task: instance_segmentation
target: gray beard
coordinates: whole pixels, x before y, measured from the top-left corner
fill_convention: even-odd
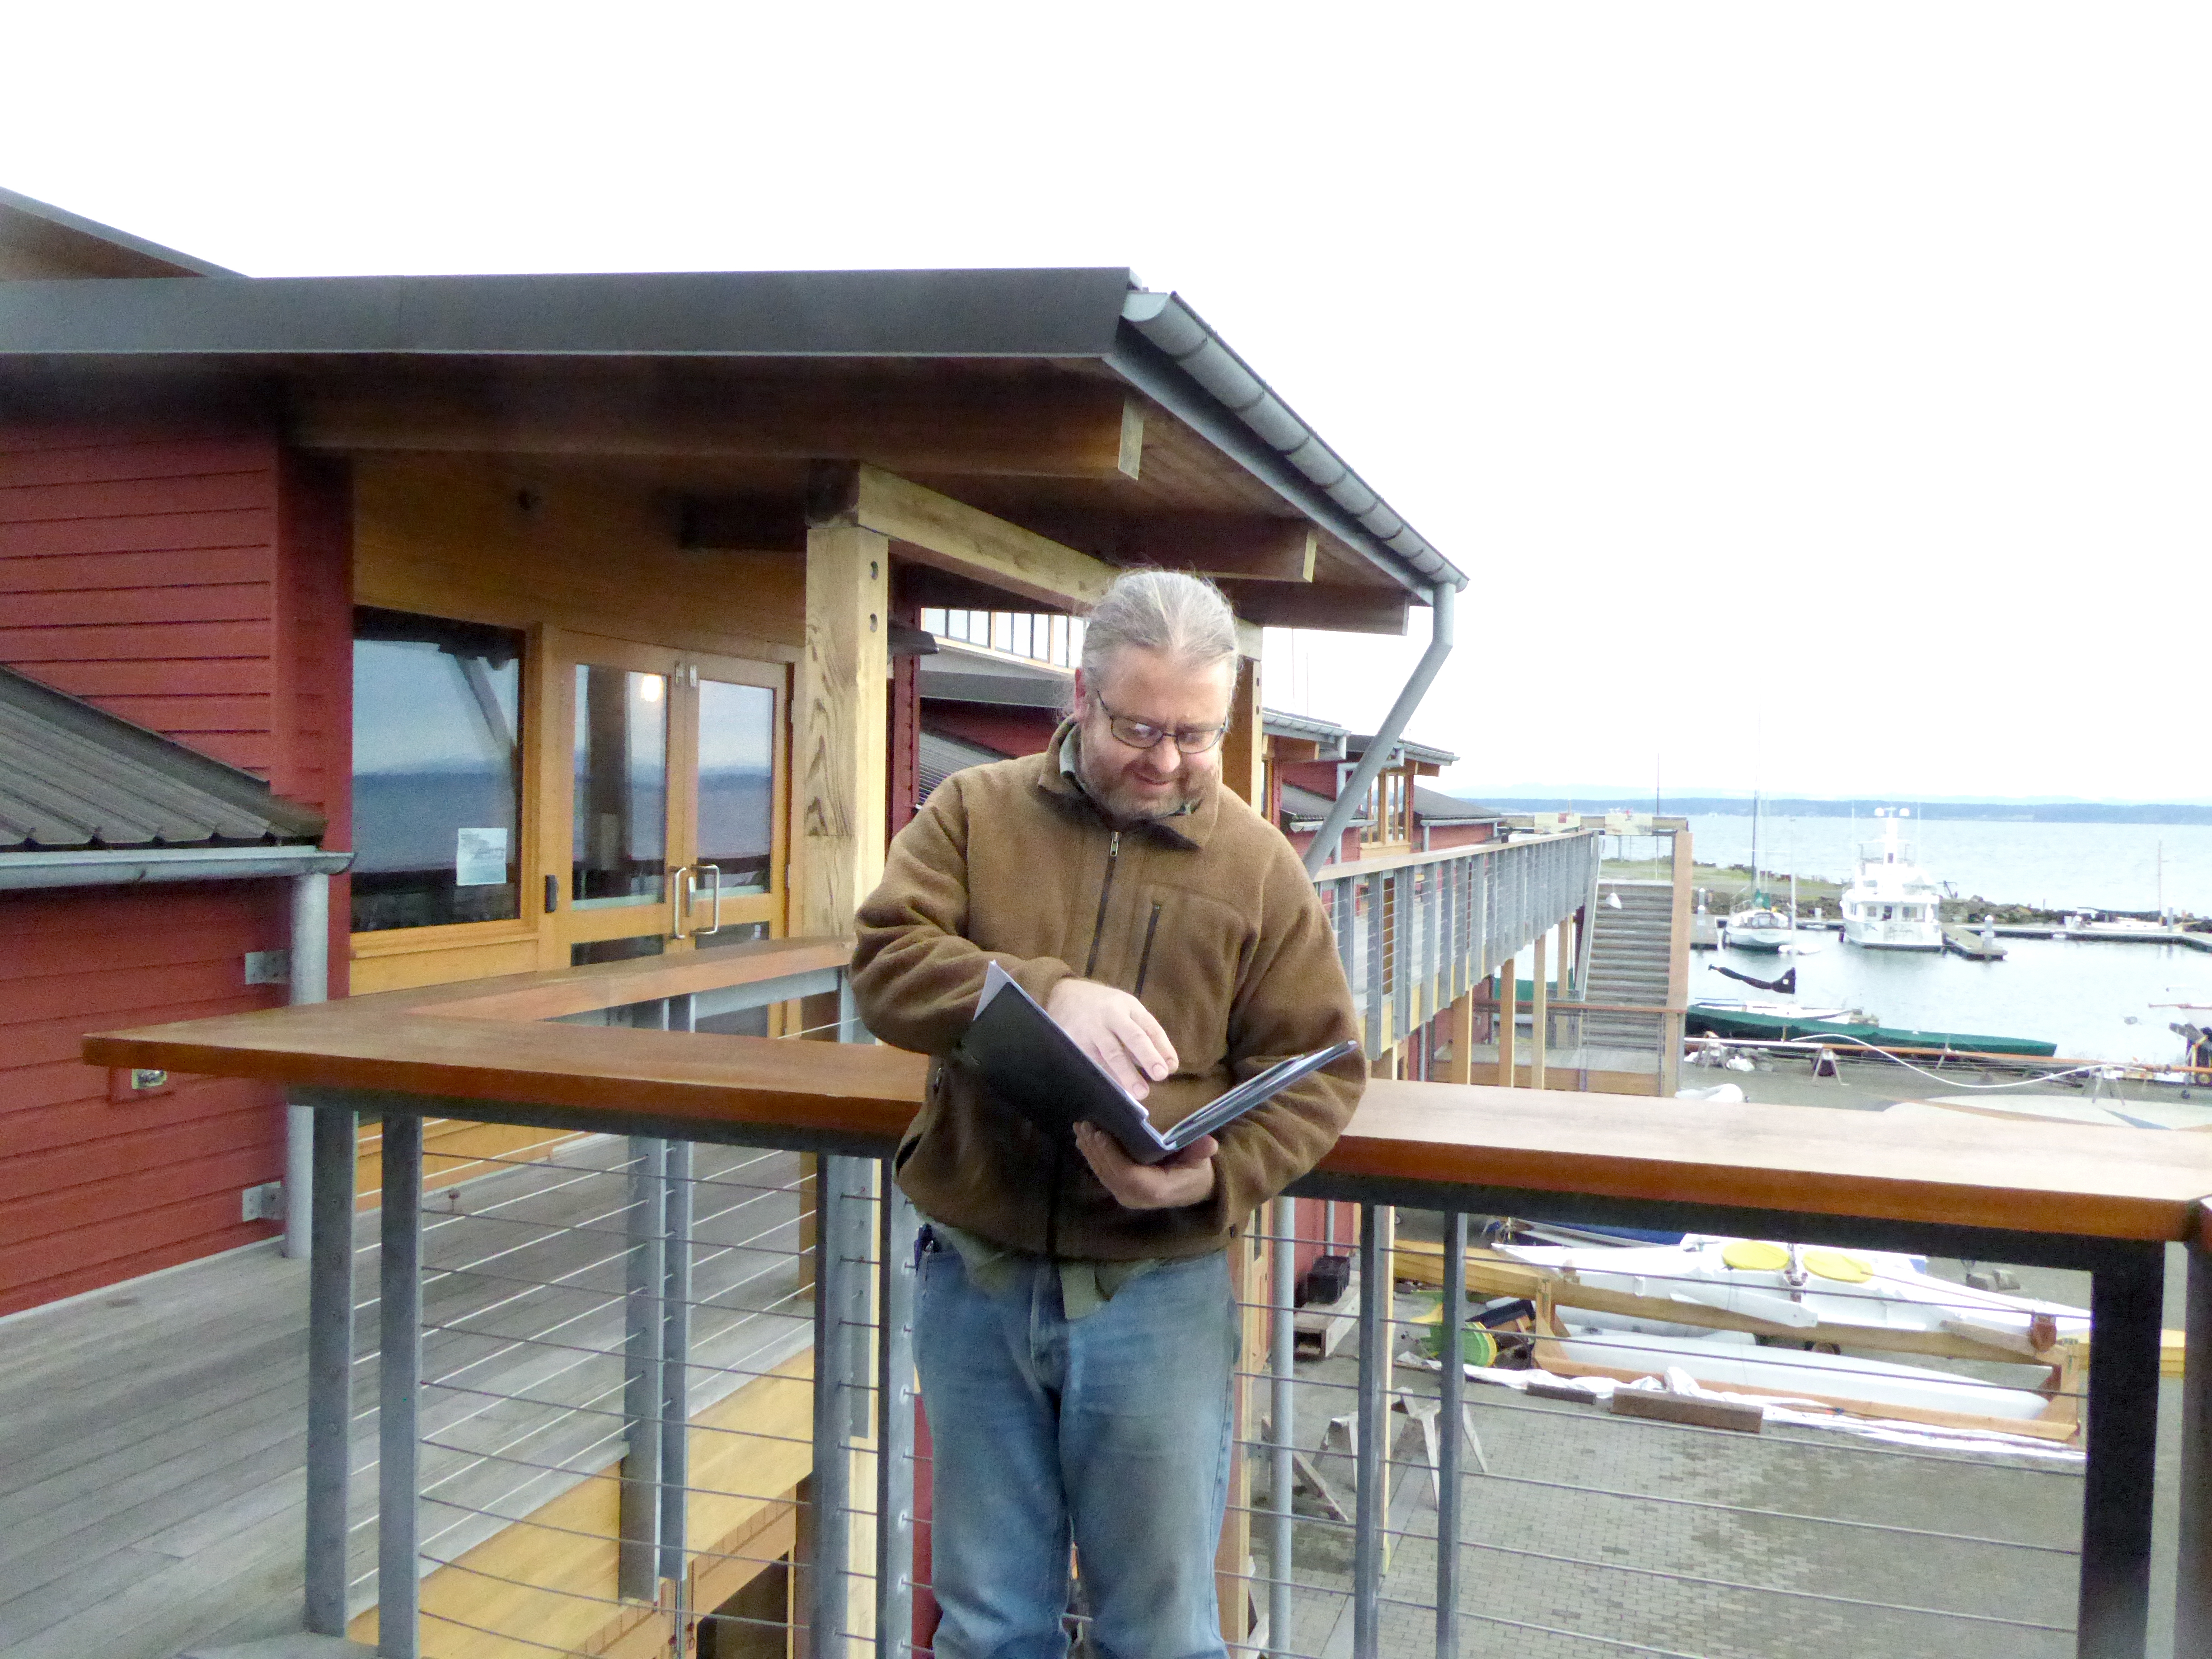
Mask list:
[[[1091,777],[1083,753],[1079,750],[1075,767],[1087,794],[1109,818],[1124,825],[1160,821],[1179,815],[1202,799],[1207,781],[1185,775],[1176,786],[1173,794],[1163,802],[1137,805],[1120,788],[1102,788]]]

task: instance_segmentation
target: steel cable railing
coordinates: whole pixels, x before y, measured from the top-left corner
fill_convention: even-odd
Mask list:
[[[436,1651],[441,1628],[511,1640],[520,1650],[589,1653],[645,1620],[698,1655],[775,1651],[929,1653],[928,1578],[913,1553],[929,1460],[917,1447],[910,1307],[914,1225],[880,1157],[822,1156],[805,1171],[790,1152],[605,1139],[495,1163],[455,1215],[427,1215],[404,1203],[408,1135],[390,1136],[384,1243],[362,1253],[384,1287],[345,1308],[411,1339],[392,1348],[413,1387],[394,1390],[383,1343],[348,1359],[384,1375],[381,1453],[357,1468],[386,1486],[376,1593],[416,1634],[391,1631],[386,1652]],[[1469,1217],[1446,1215],[1440,1289],[1399,1293],[1392,1210],[1340,1177],[1328,1199],[1279,1199],[1239,1243],[1243,1314],[1258,1341],[1237,1374],[1243,1414],[1231,1528],[1250,1548],[1224,1565],[1231,1647],[1291,1659],[1364,1658],[1416,1639],[1455,1655],[1481,1631],[1690,1659],[1738,1655],[1744,1605],[1890,1621],[1929,1647],[1974,1652],[1929,1632],[1985,1629],[2028,1644],[2070,1632],[2033,1564],[2084,1552],[2051,1518],[2075,1501],[2081,1470],[1777,1429],[1761,1437],[1526,1397],[1398,1358],[1401,1340],[1426,1328],[1459,1329],[1480,1302],[1465,1286]],[[1565,896],[1589,872],[1564,856],[1517,875],[1456,857],[1322,884],[1375,1029],[1431,1020],[1474,981],[1489,929]],[[1894,1521],[1809,1501],[1840,1474],[1772,1502],[1778,1472],[1833,1467],[1905,1491],[1971,1474],[1987,1512],[1929,1501]],[[1354,1348],[1305,1357],[1297,1348],[1298,1270],[1314,1253],[1358,1258]],[[1861,1562],[1873,1551],[1894,1565],[1895,1587],[1826,1586],[1805,1577],[1839,1551]],[[1764,1541],[1746,1554],[1689,1561],[1665,1540],[1685,1524]],[[1922,1556],[1949,1552],[1982,1563],[1936,1595]],[[1645,1478],[1644,1464],[1688,1457],[1707,1472],[1695,1488]],[[1643,1583],[1667,1592],[1680,1622],[1663,1635],[1643,1623]],[[1632,1342],[1603,1332],[1572,1338],[1647,1363]],[[1839,1386],[1876,1367],[1845,1354],[1825,1370]],[[402,1565],[421,1586],[421,1613],[390,1594]],[[1474,1459],[1461,1422],[1496,1443]],[[1436,1439],[1406,1442],[1431,1407]],[[1838,1283],[1832,1294],[1874,1304],[1872,1291]],[[1340,1205],[1350,1199],[1358,1231],[1340,1238]],[[1606,1516],[1597,1536],[1578,1536],[1580,1516]],[[538,1547],[501,1553],[500,1540],[526,1534]],[[1319,1480],[1341,1513],[1304,1495]],[[1645,1274],[1659,1295],[1688,1276]],[[1655,1539],[1609,1553],[1599,1538]],[[1954,1370],[1961,1388],[2010,1388]],[[399,1431],[413,1468],[391,1467]],[[1596,1479],[1561,1459],[1595,1458]]]

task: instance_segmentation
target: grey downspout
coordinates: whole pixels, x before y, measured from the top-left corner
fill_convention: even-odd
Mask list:
[[[289,963],[289,1002],[294,1005],[321,1003],[328,999],[329,974],[330,875],[312,871],[291,878]],[[286,1109],[283,1255],[289,1258],[304,1258],[311,1247],[314,1108],[289,1103]]]
[[[1323,824],[1305,854],[1304,863],[1310,874],[1316,874],[1334,855],[1345,829],[1390,756],[1454,644],[1454,585],[1441,581],[1431,589],[1432,624],[1431,642],[1345,787],[1340,790]]]

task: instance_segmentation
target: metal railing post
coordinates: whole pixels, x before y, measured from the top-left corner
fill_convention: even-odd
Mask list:
[[[817,1251],[814,1309],[812,1453],[806,1659],[844,1659],[850,1553],[851,1472],[848,1437],[854,1415],[849,1397],[848,1317],[854,1264],[850,1259],[852,1189],[858,1159],[825,1155],[820,1161],[817,1186]]]
[[[1366,1050],[1370,1060],[1382,1052],[1384,1022],[1384,878],[1372,876],[1365,879],[1368,915],[1366,930]]]
[[[624,1320],[624,1395],[626,1452],[621,1466],[617,1593],[623,1599],[649,1602],[657,1600],[659,1570],[659,1525],[664,1389],[662,1369],[666,1228],[665,1141],[656,1138],[630,1137],[628,1146],[629,1165]]]
[[[2142,1659],[2147,1637],[2164,1266],[2162,1244],[2116,1246],[2092,1273],[2087,1462],[2085,1478],[2077,1630],[2079,1659]]]
[[[1268,1650],[1278,1655],[1289,1652],[1293,1560],[1293,1504],[1295,1436],[1294,1364],[1295,1347],[1296,1200],[1283,1196],[1272,1203],[1274,1240],[1270,1276],[1271,1329],[1270,1359],[1271,1384],[1268,1438],[1270,1451],[1270,1583],[1267,1594]]]
[[[289,1000],[294,1006],[326,1001],[329,984],[329,874],[315,871],[294,877],[289,886]],[[297,1260],[312,1250],[314,1176],[316,1173],[314,1115],[312,1108],[291,1103],[286,1109],[283,1255]]]
[[[354,1216],[357,1157],[356,1115],[348,1108],[313,1108],[313,1155],[305,1564],[307,1630],[314,1634],[343,1638],[346,1628],[347,1553],[354,1346]]]
[[[1461,1465],[1466,1364],[1462,1348],[1466,1315],[1465,1260],[1468,1231],[1466,1212],[1455,1211],[1446,1215],[1443,1242],[1443,1369],[1439,1415],[1436,1600],[1436,1650],[1438,1659],[1458,1659],[1457,1621],[1459,1534],[1462,1493]]]
[[[2201,1220],[2188,1248],[2181,1440],[2178,1470],[2179,1539],[2174,1650],[2178,1655],[2212,1651],[2212,1252],[2207,1251]]]
[[[1361,1298],[1359,1310],[1355,1521],[1352,1596],[1354,1656],[1367,1659],[1378,1654],[1379,1610],[1385,1528],[1385,1462],[1389,1441],[1389,1315],[1392,1292],[1391,1267],[1382,1249],[1385,1220],[1380,1206],[1363,1203],[1359,1207],[1358,1272]]]
[[[664,1230],[660,1368],[661,1387],[660,1480],[659,1516],[659,1576],[672,1582],[676,1591],[678,1629],[682,1630],[688,1614],[687,1550],[690,1376],[691,1237],[694,1204],[693,1148],[689,1141],[666,1142],[664,1192]]]
[[[1389,896],[1389,908],[1392,921],[1390,978],[1393,1021],[1390,1035],[1393,1047],[1409,1036],[1416,1019],[1413,995],[1418,966],[1419,907],[1415,898],[1412,869],[1390,872],[1384,878]]]
[[[387,1113],[383,1118],[381,1146],[379,1565],[378,1596],[379,1654],[385,1659],[420,1659],[418,1391],[421,1374],[422,1120],[416,1115]]]
[[[913,1621],[914,1455],[916,1397],[914,1352],[914,1316],[916,1285],[915,1251],[918,1223],[912,1205],[895,1182],[890,1159],[878,1164],[879,1183],[878,1302],[882,1321],[878,1349],[877,1405],[877,1650],[879,1659],[898,1659],[910,1644]]]

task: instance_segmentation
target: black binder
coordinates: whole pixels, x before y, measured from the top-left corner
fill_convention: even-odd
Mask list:
[[[1112,1134],[1135,1162],[1157,1164],[1265,1103],[1308,1075],[1359,1050],[1352,1039],[1279,1062],[1237,1085],[1164,1132],[1154,1127],[1145,1107],[1087,1054],[1025,990],[994,960],[969,1027],[958,1045],[960,1054],[1000,1095],[1020,1108],[1050,1134],[1066,1134],[1078,1121],[1088,1121]]]

